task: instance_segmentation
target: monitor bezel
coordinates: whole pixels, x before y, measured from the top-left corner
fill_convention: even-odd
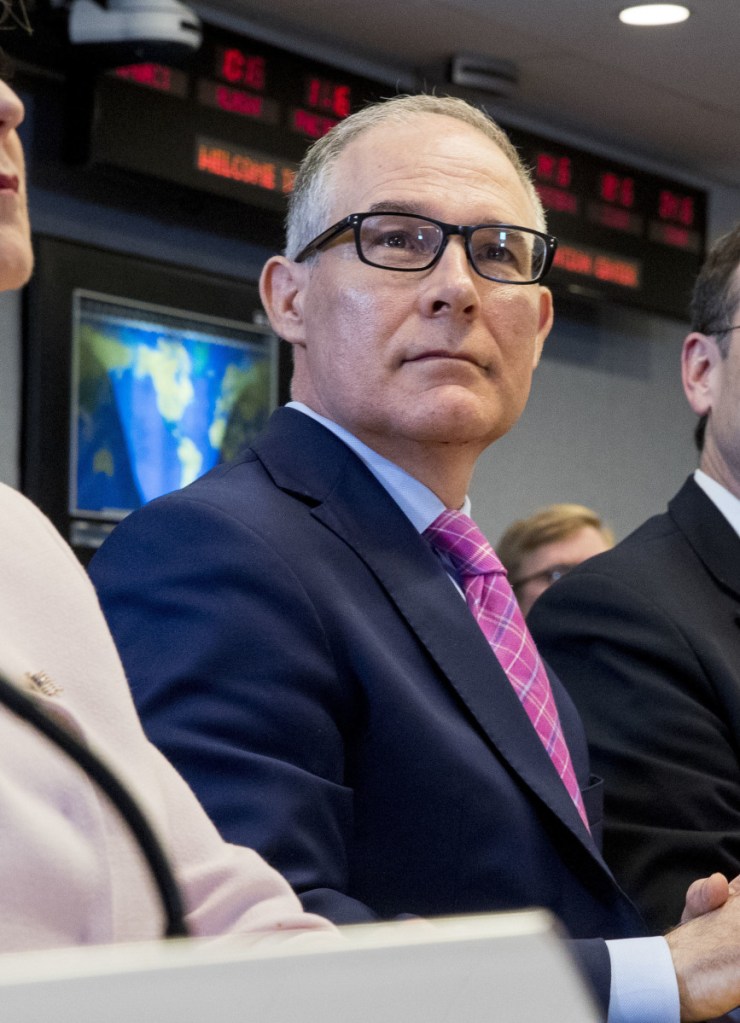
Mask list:
[[[23,386],[20,477],[22,491],[43,510],[86,564],[102,538],[98,530],[85,530],[84,525],[92,520],[70,514],[71,429],[74,293],[76,289],[107,295],[124,304],[141,303],[181,312],[185,316],[212,318],[265,328],[268,324],[260,302],[256,278],[239,279],[48,236],[34,237],[36,268],[24,297],[23,332]],[[288,397],[291,362],[289,347],[282,341],[278,345],[277,402],[282,404]]]
[[[108,322],[113,323],[115,318],[122,314],[131,320],[138,318],[154,327],[168,328],[179,324],[183,332],[200,330],[210,343],[226,343],[241,351],[260,345],[269,360],[269,380],[266,398],[267,411],[273,411],[277,402],[278,374],[277,340],[271,329],[266,325],[226,319],[130,299],[122,300],[120,296],[101,293],[85,288],[74,288],[72,298],[73,327],[72,332],[72,359],[70,409],[70,450],[68,492],[69,501],[68,508],[70,518],[106,522],[118,522],[136,508],[107,507],[102,509],[81,507],[79,500],[80,464],[79,442],[81,326],[85,303],[93,303],[110,309]],[[231,339],[227,337],[229,333],[235,335]]]

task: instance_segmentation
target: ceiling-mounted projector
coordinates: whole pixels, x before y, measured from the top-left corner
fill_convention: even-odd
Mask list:
[[[197,50],[201,44],[202,34],[200,19],[192,10],[178,0],[73,0],[69,6],[68,29],[69,40],[82,56],[103,60],[108,63],[160,60],[175,60]]]

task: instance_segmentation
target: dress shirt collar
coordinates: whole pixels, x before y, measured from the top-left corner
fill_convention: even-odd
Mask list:
[[[722,485],[698,468],[694,474],[694,480],[728,521],[738,535],[740,536],[740,500],[732,494]]]
[[[445,509],[444,504],[430,489],[395,464],[374,451],[343,427],[317,413],[301,402],[291,401],[287,405],[319,422],[347,444],[364,463],[421,534]],[[470,501],[466,495],[461,511],[470,514]]]

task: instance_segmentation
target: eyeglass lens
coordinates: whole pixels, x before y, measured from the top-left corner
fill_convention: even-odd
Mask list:
[[[360,225],[359,242],[363,257],[369,262],[380,267],[412,270],[425,268],[433,262],[444,242],[446,232],[436,224],[423,218],[405,214],[378,214],[364,219]],[[471,231],[467,245],[470,258],[475,268],[482,276],[501,281],[510,280],[520,282],[533,280],[540,274],[547,250],[546,241],[538,235],[527,231],[502,228],[494,225],[481,227]]]
[[[557,581],[569,572],[576,564],[560,564],[549,567],[543,569],[530,575],[511,581],[512,589],[517,590],[530,582],[541,581],[546,581],[549,585]]]

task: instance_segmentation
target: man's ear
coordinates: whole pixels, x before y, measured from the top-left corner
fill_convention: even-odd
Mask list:
[[[707,415],[711,411],[720,368],[723,358],[715,337],[698,332],[692,332],[686,338],[683,344],[681,359],[682,382],[685,394],[692,409],[699,416]]]
[[[552,293],[547,287],[540,287],[539,323],[537,333],[533,365],[534,369],[539,363],[545,341],[549,334],[553,324],[554,317]]]
[[[261,300],[275,334],[292,344],[302,344],[305,337],[303,313],[304,290],[308,272],[308,268],[303,264],[298,264],[282,256],[273,256],[266,263],[261,273],[259,287]]]

